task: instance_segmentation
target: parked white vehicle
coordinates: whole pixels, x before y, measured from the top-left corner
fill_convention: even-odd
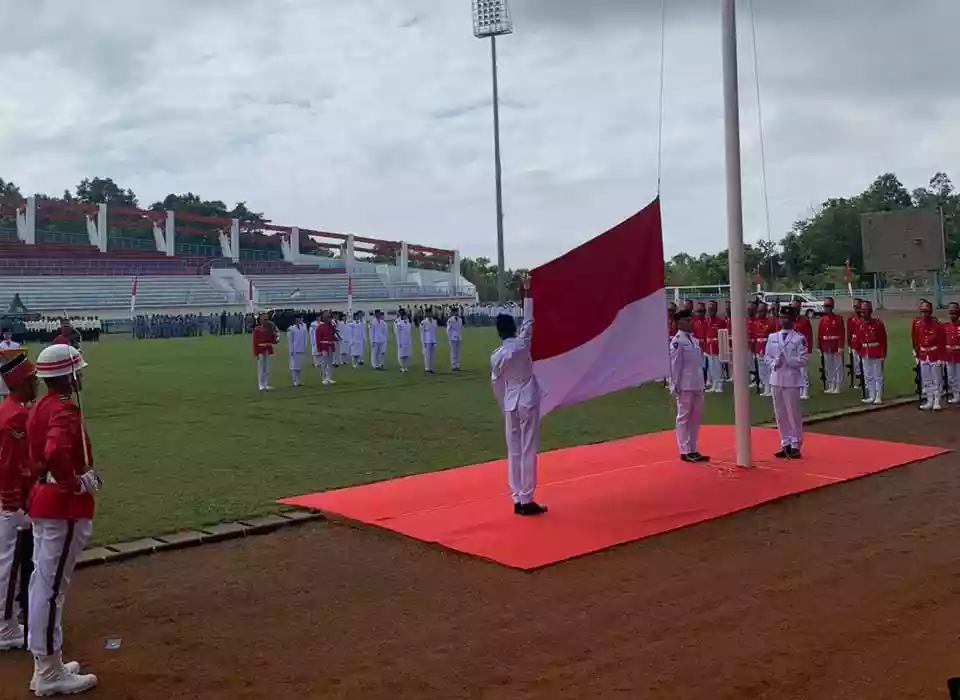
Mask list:
[[[807,294],[801,293],[762,293],[759,297],[763,301],[769,305],[777,302],[781,306],[790,304],[797,299],[801,302],[801,312],[809,318],[820,317],[825,311],[823,301]]]

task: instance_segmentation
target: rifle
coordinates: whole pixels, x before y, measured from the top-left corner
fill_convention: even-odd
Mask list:
[[[942,383],[941,385],[944,399],[948,397],[950,393],[950,389],[948,368],[948,364],[945,360],[941,365],[942,369]]]
[[[820,355],[820,377],[821,381],[824,391],[828,390],[827,389],[827,380],[825,364],[825,358],[823,353],[821,350]]]
[[[764,389],[761,382],[759,367],[759,361],[756,355],[754,355],[753,362],[754,369],[753,370],[752,375],[755,381],[757,393],[759,395],[763,393]]]
[[[861,398],[866,400],[868,395],[865,379],[865,371],[863,362],[863,358],[861,358],[859,368],[858,379],[861,392]]]
[[[919,404],[922,408],[924,401],[923,388],[921,367],[918,359],[915,363],[915,388]]]
[[[848,355],[848,361],[847,368],[850,378],[850,383],[849,388],[852,389],[855,387],[855,380],[856,376],[854,354],[851,348]]]
[[[704,356],[703,361],[703,375],[704,383],[707,384],[709,379],[709,362],[707,356]]]

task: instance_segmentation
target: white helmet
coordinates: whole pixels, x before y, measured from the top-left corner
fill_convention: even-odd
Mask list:
[[[51,378],[70,375],[86,367],[87,363],[83,359],[82,354],[70,345],[60,344],[49,346],[40,352],[35,363],[38,378]]]

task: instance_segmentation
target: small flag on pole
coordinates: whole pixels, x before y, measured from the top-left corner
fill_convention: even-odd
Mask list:
[[[302,293],[300,289],[296,287],[291,293],[289,298],[292,299],[298,299],[302,297]]]
[[[130,312],[132,316],[135,313],[136,303],[136,298],[138,286],[138,277],[134,276],[133,280],[131,293],[130,308]]]

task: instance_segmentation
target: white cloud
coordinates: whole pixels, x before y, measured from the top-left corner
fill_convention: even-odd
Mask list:
[[[173,191],[247,203],[278,222],[458,248],[466,255],[496,257],[488,43],[472,38],[469,1],[442,0],[164,0],[103,0],[80,7],[54,2],[0,0],[1,13],[16,27],[0,46],[0,69],[8,79],[0,96],[0,176],[17,181],[24,189],[57,193],[88,176],[104,174],[135,190],[146,204]],[[960,19],[960,4],[931,0],[908,4],[867,0],[792,2],[773,0],[757,5],[771,219],[777,238],[813,204],[831,196],[856,193],[881,171],[894,170],[912,187],[955,163],[960,153],[960,127],[956,123],[960,78],[951,63],[952,29]],[[507,260],[510,266],[534,265],[590,237],[644,205],[656,193],[659,2],[627,0],[513,0],[518,33],[500,40]],[[666,251],[701,252],[725,247],[718,5],[712,0],[668,0],[663,178]],[[748,238],[766,237],[748,26],[741,23],[745,209]]]

